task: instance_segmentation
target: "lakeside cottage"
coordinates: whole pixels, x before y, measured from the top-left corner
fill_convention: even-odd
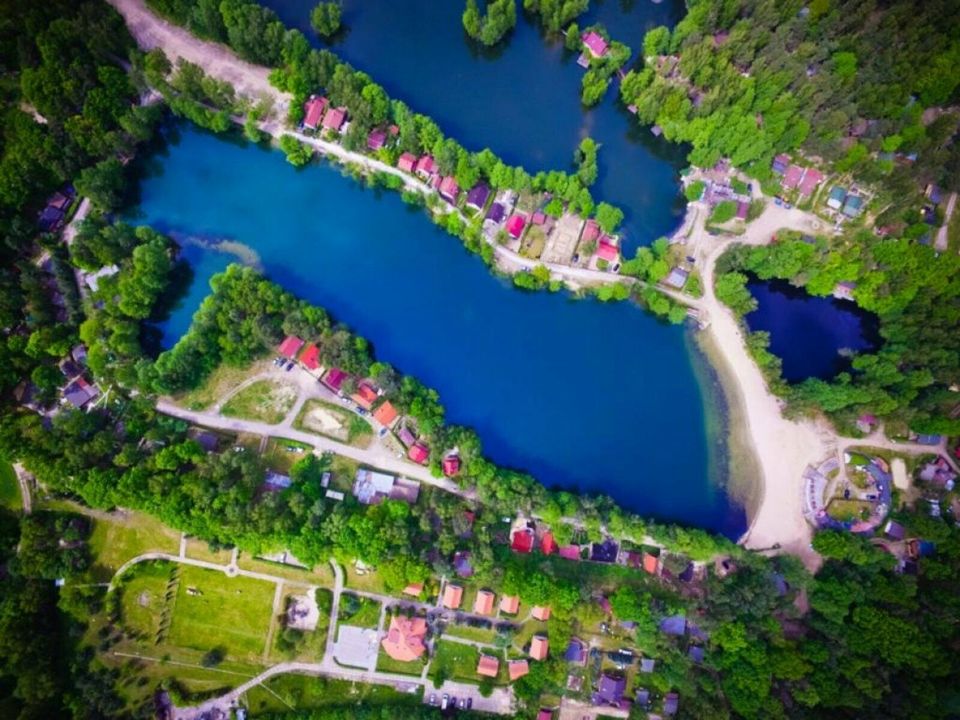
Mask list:
[[[416,442],[408,449],[408,456],[410,460],[422,465],[427,463],[429,459],[429,450],[427,446],[421,442]]]
[[[347,115],[347,108],[343,107],[329,109],[326,113],[323,119],[322,124],[323,128],[340,133],[346,121]]]
[[[596,220],[591,218],[585,221],[581,237],[582,242],[587,243],[596,241],[600,235],[600,227]]]
[[[413,174],[415,171],[417,164],[417,157],[407,151],[398,158],[397,167],[402,171]]]
[[[368,150],[377,151],[381,149],[385,146],[387,137],[386,132],[380,129],[374,129],[368,134],[367,143]]]
[[[339,368],[330,368],[320,381],[336,394],[341,394],[344,383],[350,378],[350,374]]]
[[[689,275],[689,271],[679,267],[673,267],[665,281],[666,284],[679,290],[682,290],[688,279]]]
[[[467,195],[466,202],[466,206],[479,211],[485,207],[491,193],[489,186],[481,182],[471,188]]]
[[[616,262],[619,257],[619,250],[617,246],[613,244],[612,240],[607,236],[603,236],[600,240],[597,247],[597,256],[602,259],[609,262]]]
[[[436,164],[431,155],[423,155],[418,159],[415,169],[416,174],[426,180],[432,177],[436,171]]]
[[[399,415],[394,406],[389,401],[385,401],[375,409],[373,413],[373,417],[382,427],[389,428],[396,421]]]
[[[295,359],[297,355],[306,342],[304,340],[296,336],[287,336],[280,344],[278,347],[278,351],[280,355],[291,360]]]
[[[455,204],[459,195],[460,190],[458,184],[453,176],[445,176],[441,181],[439,187],[439,194],[445,199],[452,204]]]
[[[525,226],[525,220],[523,216],[518,214],[514,214],[507,220],[506,227],[507,232],[515,239],[519,239],[523,233]]]
[[[460,467],[460,459],[458,455],[452,454],[445,457],[442,462],[442,471],[446,477],[454,477],[459,473]]]
[[[315,343],[311,343],[304,348],[298,360],[308,372],[315,373],[322,370],[320,363],[319,347]]]
[[[843,187],[835,186],[831,189],[827,201],[827,206],[835,210],[841,210],[846,199],[847,191]]]
[[[593,57],[598,58],[605,56],[609,48],[607,41],[598,33],[594,31],[590,31],[583,34],[581,38],[584,45]]]
[[[498,202],[494,202],[489,209],[486,215],[486,220],[499,225],[503,220],[506,212],[504,206]]]
[[[319,97],[314,95],[310,97],[304,105],[304,116],[303,125],[304,129],[315,130],[319,127],[325,110],[329,102],[326,97]]]

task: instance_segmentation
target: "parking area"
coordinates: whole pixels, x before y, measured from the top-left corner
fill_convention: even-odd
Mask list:
[[[333,651],[334,658],[339,664],[371,671],[375,669],[378,655],[378,635],[376,630],[347,625],[340,625],[338,635]]]
[[[512,696],[507,688],[496,688],[488,698],[480,695],[477,685],[447,681],[438,689],[431,687],[424,687],[423,703],[441,707],[444,695],[448,696],[448,708],[469,709],[475,711],[506,715],[513,713],[512,702]]]

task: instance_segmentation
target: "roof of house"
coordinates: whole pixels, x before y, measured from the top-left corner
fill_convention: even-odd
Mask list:
[[[693,662],[697,664],[702,663],[704,658],[705,654],[704,648],[700,646],[691,646],[688,651],[688,655]]]
[[[585,242],[590,242],[596,240],[600,234],[600,227],[596,220],[591,218],[585,222],[582,234],[582,240]]]
[[[689,271],[679,267],[673,267],[671,270],[665,281],[666,284],[679,289],[683,288],[689,276]]]
[[[643,568],[647,573],[656,575],[658,574],[659,564],[659,558],[651,553],[643,552]]]
[[[553,711],[546,709],[540,709],[537,716],[537,720],[553,720]]]
[[[593,697],[595,704],[618,704],[622,698],[626,688],[626,679],[622,677],[614,677],[604,673],[600,678],[597,690]]]
[[[799,192],[804,195],[810,195],[823,180],[824,176],[821,172],[814,168],[808,168],[804,174],[803,178],[799,186]]]
[[[557,552],[558,546],[551,532],[547,531],[542,535],[540,546],[541,552],[546,555],[549,555]]]
[[[488,590],[480,590],[477,594],[474,604],[473,612],[479,614],[484,615],[488,615],[492,614],[495,603],[495,594]]]
[[[546,606],[534,606],[531,611],[531,615],[536,619],[542,621],[547,621],[551,615],[551,611],[550,607]]]
[[[902,540],[905,535],[905,528],[897,522],[891,520],[885,525],[884,531],[888,537],[897,540]]]
[[[408,427],[404,426],[399,431],[397,434],[399,439],[406,447],[410,447],[416,442],[416,438],[412,432]]]
[[[477,674],[489,677],[496,677],[499,669],[499,660],[495,657],[488,655],[481,655],[477,667]]]
[[[454,569],[458,576],[466,578],[472,576],[474,572],[470,558],[470,551],[459,551],[454,554],[453,561]]]
[[[298,360],[309,370],[317,370],[320,366],[319,357],[319,348],[315,343],[311,343],[305,347]]]
[[[521,553],[528,553],[532,552],[534,541],[534,531],[528,528],[523,528],[514,532],[511,537],[511,549],[516,552]]]
[[[830,191],[829,195],[829,199],[838,201],[842,203],[845,198],[847,194],[846,189],[840,186],[834,186]]]
[[[500,608],[501,612],[511,614],[515,614],[518,612],[520,603],[519,596],[511,595],[505,595],[501,597]]]
[[[448,583],[445,587],[442,598],[442,602],[443,606],[452,609],[458,609],[462,601],[463,592],[463,588],[457,585],[451,584]]]
[[[469,190],[466,201],[467,205],[480,209],[486,204],[491,192],[490,188],[484,183],[478,183]]]
[[[641,672],[648,673],[653,672],[655,668],[656,661],[651,658],[642,658],[640,662],[640,668]]]
[[[546,221],[546,216],[544,212],[540,210],[536,210],[532,215],[531,222],[536,225],[543,225]]]
[[[313,96],[305,102],[304,109],[305,115],[303,125],[308,128],[316,129],[320,122],[324,111],[328,103],[327,98],[323,97]]]
[[[518,660],[513,660],[508,663],[508,669],[510,680],[513,681],[528,674],[529,672],[529,665],[527,660],[520,659]]]
[[[395,421],[398,416],[398,412],[389,401],[385,401],[374,410],[373,417],[377,422],[384,426],[388,427]]]
[[[686,618],[682,615],[675,615],[664,618],[659,625],[659,629],[667,635],[682,636],[686,631]]]
[[[593,31],[591,31],[582,35],[582,41],[593,54],[597,56],[601,56],[605,54],[608,48],[606,40],[599,34]]]
[[[297,354],[304,344],[304,340],[296,336],[290,336],[286,337],[280,344],[278,348],[278,352],[287,358],[294,359]]]
[[[519,238],[522,233],[525,226],[525,220],[522,215],[514,214],[507,220],[506,229],[509,234],[515,238]]]
[[[564,659],[566,662],[581,663],[585,662],[587,656],[587,652],[585,644],[577,638],[571,638],[564,654]]]
[[[423,155],[418,159],[415,170],[418,174],[432,174],[436,168],[435,160],[429,155]]]
[[[568,560],[580,560],[580,548],[576,545],[566,545],[559,548],[559,556]]]
[[[407,151],[398,158],[398,168],[406,172],[414,172],[417,162],[417,157]]]
[[[743,220],[747,218],[749,210],[749,203],[740,200],[737,204],[736,218]]]
[[[607,538],[601,543],[593,543],[591,551],[591,559],[597,562],[605,562],[610,563],[615,561],[618,553],[619,547],[617,543],[611,538]]]
[[[406,586],[403,590],[403,594],[414,596],[419,596],[423,590],[424,585],[421,581],[417,583],[411,583]]]
[[[396,615],[391,618],[388,630],[381,644],[384,650],[391,658],[403,662],[410,662],[422,656],[426,650],[424,641],[427,629],[425,619],[418,617],[408,618],[400,615]]]
[[[369,409],[378,396],[376,389],[368,382],[361,382],[358,386],[356,393],[351,396],[352,399],[360,405],[368,409]]]
[[[502,221],[505,214],[505,208],[500,202],[494,202],[487,212],[486,219],[488,219],[495,223],[498,223]]]
[[[287,475],[268,470],[265,475],[264,483],[272,487],[282,489],[290,487],[292,483],[291,478]]]
[[[790,165],[785,172],[782,184],[783,188],[792,189],[798,186],[803,176],[804,169],[796,165]]]
[[[461,462],[459,456],[455,455],[449,455],[444,457],[442,463],[442,470],[445,476],[452,477],[459,473]]]
[[[549,645],[548,640],[545,636],[539,635],[535,635],[531,640],[530,650],[529,653],[530,657],[536,660],[542,660],[546,658],[548,654],[548,649]]]
[[[454,177],[452,176],[445,176],[440,183],[439,191],[442,196],[452,199],[455,199],[459,193],[459,187]]]
[[[367,143],[368,149],[375,151],[384,147],[386,140],[386,132],[379,129],[374,129],[368,134]]]
[[[328,387],[337,392],[341,390],[344,382],[349,378],[349,374],[340,368],[332,368],[323,376],[323,381]]]
[[[340,107],[338,108],[332,108],[326,112],[322,123],[324,128],[340,131],[346,119],[347,111],[345,107]]]
[[[677,693],[669,693],[664,696],[664,701],[663,710],[665,714],[672,715],[677,712],[679,703],[679,698]]]
[[[619,251],[616,245],[612,244],[608,239],[604,238],[598,244],[597,251],[597,255],[601,258],[608,261],[616,261],[619,256]]]
[[[421,442],[416,442],[408,449],[408,457],[415,462],[422,464],[426,463],[429,458],[429,448]]]

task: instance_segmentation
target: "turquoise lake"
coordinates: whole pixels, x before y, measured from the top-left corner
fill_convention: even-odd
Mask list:
[[[493,275],[455,239],[433,225],[422,211],[409,209],[395,193],[369,191],[325,164],[295,171],[279,152],[221,138],[178,124],[165,148],[150,159],[131,218],[177,237],[195,273],[178,304],[160,328],[167,347],[182,335],[208,289],[208,278],[236,258],[204,247],[210,241],[231,240],[249,247],[267,276],[291,291],[322,306],[373,342],[377,356],[439,391],[450,422],[475,427],[491,460],[529,471],[543,483],[609,494],[628,508],[644,515],[682,522],[738,536],[745,528],[744,510],[731,501],[709,466],[716,463],[716,439],[708,438],[704,399],[696,378],[686,329],[662,324],[633,305],[574,300],[563,294],[519,292]]]
[[[593,109],[585,110],[579,101],[583,69],[576,64],[577,54],[566,50],[559,40],[548,41],[519,8],[516,29],[493,50],[476,45],[462,30],[463,0],[343,0],[345,30],[329,44],[319,42],[308,21],[315,0],[261,0],[261,4],[274,9],[287,26],[298,28],[318,46],[326,46],[355,67],[366,72],[392,96],[433,118],[443,131],[474,151],[488,146],[506,161],[530,170],[572,169],[573,153],[581,138],[588,135],[599,143],[599,177],[593,188],[595,197],[620,206],[625,212],[623,247],[628,258],[636,248],[672,231],[679,225],[685,208],[678,179],[689,148],[669,143],[638,124],[618,100],[619,84],[612,83],[603,101]],[[681,0],[592,0],[589,11],[579,19],[580,27],[603,21],[612,38],[628,44],[638,58],[644,33],[657,25],[673,26],[686,12]]]

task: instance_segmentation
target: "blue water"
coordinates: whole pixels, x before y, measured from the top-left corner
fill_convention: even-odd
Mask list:
[[[688,149],[654,137],[647,128],[642,128],[618,101],[618,84],[612,83],[604,100],[594,110],[583,110],[579,100],[583,71],[576,63],[576,54],[565,50],[561,41],[548,42],[520,11],[517,26],[507,40],[493,51],[477,46],[463,33],[461,19],[464,3],[460,0],[344,0],[344,33],[330,46],[340,57],[366,72],[390,94],[437,121],[442,130],[475,151],[487,146],[508,162],[524,166],[529,171],[571,169],[574,150],[582,137],[589,135],[600,143],[598,181],[593,187],[595,197],[618,205],[625,210],[624,247],[629,257],[635,248],[677,228],[685,206],[677,178]],[[579,21],[582,27],[598,20],[604,22],[612,37],[628,44],[639,57],[644,32],[656,25],[674,25],[684,14],[683,2],[676,0],[656,4],[648,0],[592,1],[590,11]],[[320,45],[308,22],[315,0],[260,0],[275,10],[287,26],[298,28]]]
[[[770,351],[782,359],[782,376],[789,382],[799,382],[809,378],[830,379],[838,373],[849,369],[851,364],[850,351],[872,351],[879,346],[878,322],[875,316],[858,309],[854,303],[833,298],[814,297],[784,281],[764,281],[754,280],[748,283],[748,288],[758,302],[758,308],[744,317],[751,330],[770,332]]]
[[[665,325],[633,306],[573,300],[562,294],[521,293],[495,277],[453,237],[434,227],[422,211],[410,210],[396,194],[368,191],[330,167],[314,165],[297,172],[279,152],[237,144],[182,125],[178,139],[152,161],[155,171],[142,180],[138,219],[181,238],[233,239],[254,249],[267,276],[289,290],[324,307],[375,343],[376,355],[438,390],[450,422],[474,427],[494,462],[531,471],[541,482],[607,493],[633,511],[738,535],[744,528],[744,514],[711,479],[703,404],[681,328]],[[209,275],[224,264],[226,255],[187,248],[203,256],[194,260],[195,283],[162,328],[168,344],[183,333],[206,290]]]

